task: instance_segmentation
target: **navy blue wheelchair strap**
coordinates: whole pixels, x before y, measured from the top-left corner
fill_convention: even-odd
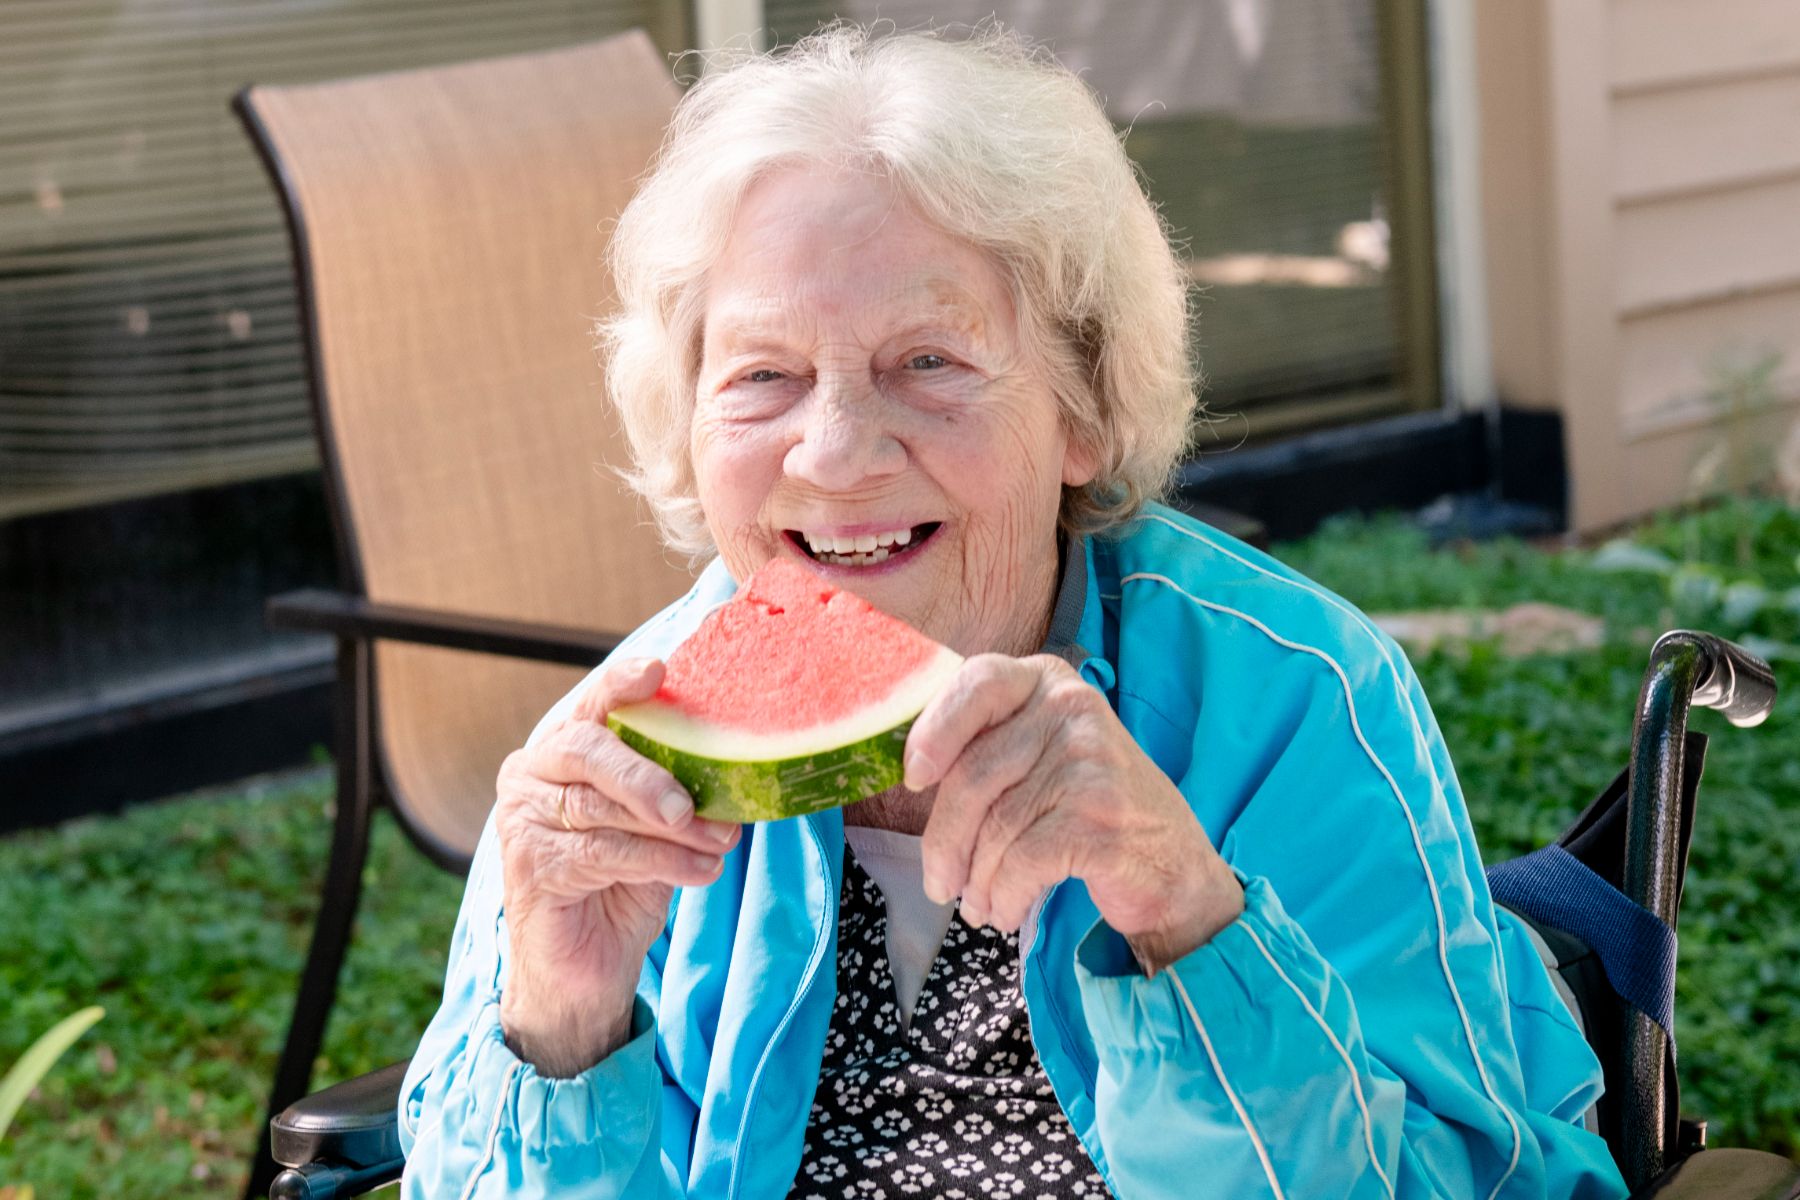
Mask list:
[[[1578,937],[1596,952],[1611,986],[1621,998],[1653,1019],[1673,1039],[1674,990],[1677,934],[1652,913],[1638,905],[1562,847],[1552,844],[1515,859],[1488,867],[1485,873],[1494,899],[1515,912]]]

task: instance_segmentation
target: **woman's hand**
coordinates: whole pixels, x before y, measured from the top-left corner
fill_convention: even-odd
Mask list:
[[[531,747],[513,752],[500,769],[495,819],[504,872],[504,903],[512,955],[500,1013],[510,1046],[545,1074],[565,1077],[581,1072],[628,1040],[632,1000],[645,954],[663,927],[674,886],[703,886],[719,876],[723,854],[739,839],[739,826],[694,818],[691,798],[667,771],[627,747],[603,722],[612,707],[649,698],[662,683],[663,663],[640,658],[615,664],[581,697],[571,717]]]
[[[1158,970],[1204,944],[1242,912],[1244,893],[1175,786],[1135,743],[1101,694],[1060,658],[1044,655],[1024,659],[989,654],[973,657],[917,718],[907,738],[905,786],[910,790],[939,789],[922,839],[926,891],[940,903],[960,894],[965,921],[1017,930],[1042,892],[1068,877],[1083,879],[1106,924],[1127,938],[1148,971]]]

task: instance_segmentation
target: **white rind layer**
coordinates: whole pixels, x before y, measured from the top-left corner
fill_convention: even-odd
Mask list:
[[[963,657],[941,646],[924,667],[907,675],[889,696],[861,705],[853,715],[825,725],[778,733],[758,732],[699,722],[669,706],[651,703],[622,706],[609,713],[609,720],[615,720],[653,740],[688,755],[728,762],[769,762],[811,756],[871,738],[913,719],[961,666]]]

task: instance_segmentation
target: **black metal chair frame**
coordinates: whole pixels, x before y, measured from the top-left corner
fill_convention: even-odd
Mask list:
[[[269,1119],[306,1095],[334,999],[361,892],[373,814],[385,804],[411,840],[434,864],[459,875],[468,872],[469,856],[418,826],[394,803],[381,758],[375,699],[375,642],[388,640],[590,668],[611,652],[620,639],[612,633],[374,602],[366,596],[360,555],[335,455],[312,299],[312,267],[307,230],[294,190],[245,89],[232,102],[280,197],[290,236],[308,370],[308,391],[322,458],[341,589],[307,589],[271,598],[266,605],[266,620],[273,629],[329,634],[336,639],[335,745],[336,797],[329,860],[320,905],[289,1028],[268,1100]],[[263,1120],[244,1196],[249,1200],[267,1194],[279,1169],[272,1151],[270,1119]]]
[[[273,628],[330,634],[337,639],[336,752],[336,797],[329,860],[311,944],[267,1107],[270,1118],[306,1095],[330,1013],[360,896],[373,815],[390,797],[379,761],[374,693],[374,643],[383,639],[579,666],[596,665],[617,643],[612,635],[538,624],[379,604],[346,592],[306,590],[271,598],[265,611]],[[409,822],[398,809],[393,809],[397,821],[423,853],[448,872],[466,874],[470,860]],[[278,1169],[272,1150],[270,1123],[264,1120],[246,1196],[265,1196]]]
[[[1625,798],[1622,874],[1625,894],[1673,928],[1679,902],[1703,740],[1686,729],[1693,704],[1720,710],[1736,725],[1760,723],[1773,706],[1777,685],[1767,665],[1741,648],[1709,634],[1675,630],[1654,646],[1635,713],[1632,755],[1622,790],[1616,784],[1575,821],[1573,835]],[[1677,1123],[1670,1108],[1675,1094],[1668,1036],[1651,1019],[1611,998],[1601,1005],[1608,1018],[1587,1027],[1604,1064],[1618,1110],[1619,1136],[1609,1140],[1634,1197],[1793,1200],[1800,1197],[1800,1167],[1774,1155],[1742,1150],[1704,1150],[1704,1124]],[[322,1200],[359,1194],[397,1179],[402,1171],[396,1105],[406,1062],[345,1082],[286,1109],[273,1123],[276,1156],[290,1168],[277,1177],[269,1194],[277,1200]],[[1575,940],[1551,928],[1549,935]]]

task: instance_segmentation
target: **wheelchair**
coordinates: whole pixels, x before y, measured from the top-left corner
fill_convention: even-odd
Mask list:
[[[1800,1164],[1754,1149],[1705,1149],[1705,1122],[1680,1117],[1673,1025],[1677,918],[1707,738],[1686,729],[1691,705],[1720,710],[1736,727],[1758,725],[1773,708],[1777,686],[1770,666],[1741,647],[1709,634],[1678,630],[1665,634],[1653,647],[1635,713],[1630,763],[1553,845],[1487,869],[1493,898],[1525,921],[1558,989],[1602,1064],[1606,1091],[1588,1118],[1612,1151],[1634,1199],[1800,1200]],[[406,1062],[325,1089],[290,1106],[271,1121],[274,1158],[285,1167],[270,1187],[272,1200],[326,1200],[363,1194],[400,1178],[402,1166],[396,1110]]]

